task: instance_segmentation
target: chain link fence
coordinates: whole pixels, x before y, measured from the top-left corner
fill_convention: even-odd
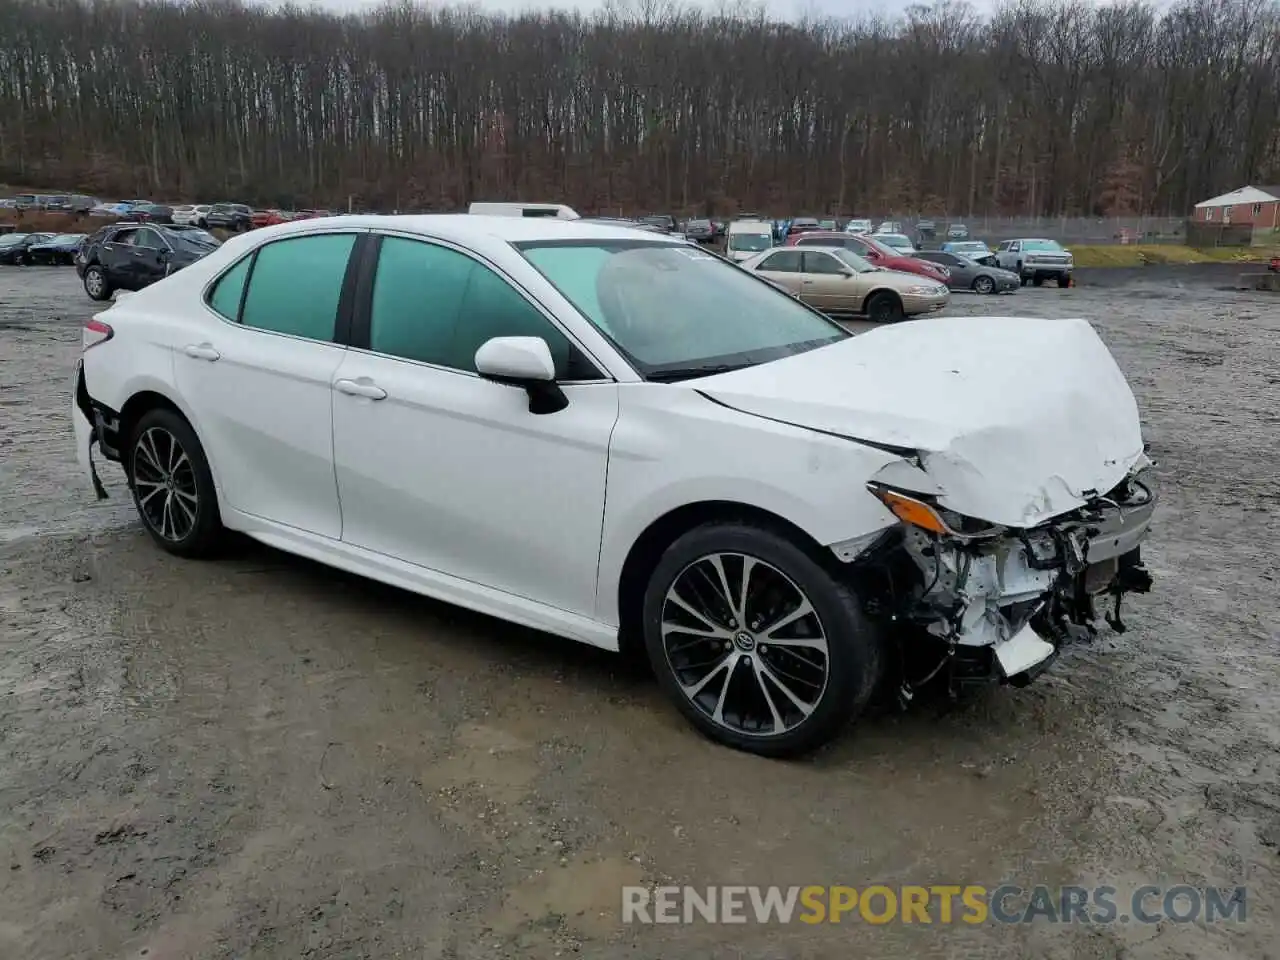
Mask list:
[[[874,221],[897,220],[906,233],[915,235],[917,223],[924,219],[932,220],[935,225],[937,239],[944,241],[949,224],[963,224],[968,227],[971,237],[993,244],[1004,240],[1031,237],[1053,239],[1065,244],[1158,243],[1186,243],[1186,221],[1179,217],[1126,217],[1104,218],[1068,217],[1023,217],[963,216],[923,218],[915,215],[897,214],[883,216]]]

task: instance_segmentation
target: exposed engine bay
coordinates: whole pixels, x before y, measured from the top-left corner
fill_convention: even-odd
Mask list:
[[[1157,497],[1142,475],[1149,462],[1144,463],[1105,495],[1092,495],[1082,507],[1031,528],[1020,529],[989,525],[950,515],[946,530],[940,533],[907,522],[892,528],[878,544],[862,553],[854,564],[861,582],[878,584],[869,602],[870,612],[888,628],[900,651],[899,699],[909,701],[917,689],[943,675],[954,695],[964,685],[997,682],[1026,685],[1052,663],[1063,645],[1096,636],[1100,616],[1116,633],[1126,630],[1120,611],[1125,594],[1149,592],[1153,580],[1141,561],[1140,543],[1147,536]],[[925,663],[925,670],[911,671],[909,661]]]

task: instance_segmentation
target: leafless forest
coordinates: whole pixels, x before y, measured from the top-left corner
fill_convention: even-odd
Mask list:
[[[345,203],[404,208],[453,208],[472,199],[519,197],[563,200],[583,209],[838,212],[897,210],[1075,215],[1184,212],[1197,200],[1248,182],[1280,182],[1280,3],[1275,0],[1184,0],[1162,11],[1135,0],[1095,6],[1082,0],[1017,0],[985,19],[960,2],[910,7],[902,19],[778,24],[744,7],[708,14],[650,1],[585,18],[552,13],[498,19],[467,10],[391,5],[357,17],[214,1],[176,3],[121,0],[0,0],[0,181],[123,196],[222,198],[288,206]]]

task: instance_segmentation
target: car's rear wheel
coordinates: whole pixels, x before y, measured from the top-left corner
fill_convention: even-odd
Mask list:
[[[887,323],[899,321],[905,317],[901,301],[893,294],[881,292],[873,295],[866,304],[866,314],[871,322]]]
[[[682,535],[662,555],[648,583],[643,604],[644,639],[649,659],[662,687],[680,711],[701,733],[722,744],[761,755],[779,757],[808,752],[829,740],[865,707],[882,675],[883,640],[850,587],[836,579],[802,547],[780,533],[743,522],[711,522]]]
[[[983,275],[974,279],[972,287],[975,292],[980,294],[987,295],[993,293],[995,287],[994,280],[990,277]]]
[[[86,292],[91,299],[101,301],[109,299],[112,289],[104,270],[99,264],[86,267],[83,277],[83,282]]]
[[[144,413],[133,427],[125,452],[125,464],[135,504],[148,533],[166,551],[184,557],[207,556],[217,545],[222,529],[212,475],[200,442],[186,420],[172,410],[159,408]]]

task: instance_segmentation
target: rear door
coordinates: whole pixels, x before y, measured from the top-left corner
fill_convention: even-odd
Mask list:
[[[157,230],[150,228],[143,228],[133,232],[131,245],[132,274],[135,288],[140,289],[163,278],[167,275],[173,252],[169,244]]]
[[[136,283],[137,272],[134,261],[134,238],[141,228],[122,229],[109,233],[99,247],[98,260],[106,273],[110,286],[128,290],[138,290]]]
[[[347,230],[287,237],[265,244],[230,267],[206,291],[207,316],[202,323],[190,323],[176,345],[175,366],[179,386],[198,419],[197,428],[208,453],[224,506],[246,515],[335,540],[341,536],[341,519],[333,461],[332,381],[346,351],[354,276],[354,254],[366,232]]]
[[[756,267],[756,271],[797,296],[802,294],[804,285],[801,270],[801,252],[797,247],[784,250],[780,250],[772,254]]]

